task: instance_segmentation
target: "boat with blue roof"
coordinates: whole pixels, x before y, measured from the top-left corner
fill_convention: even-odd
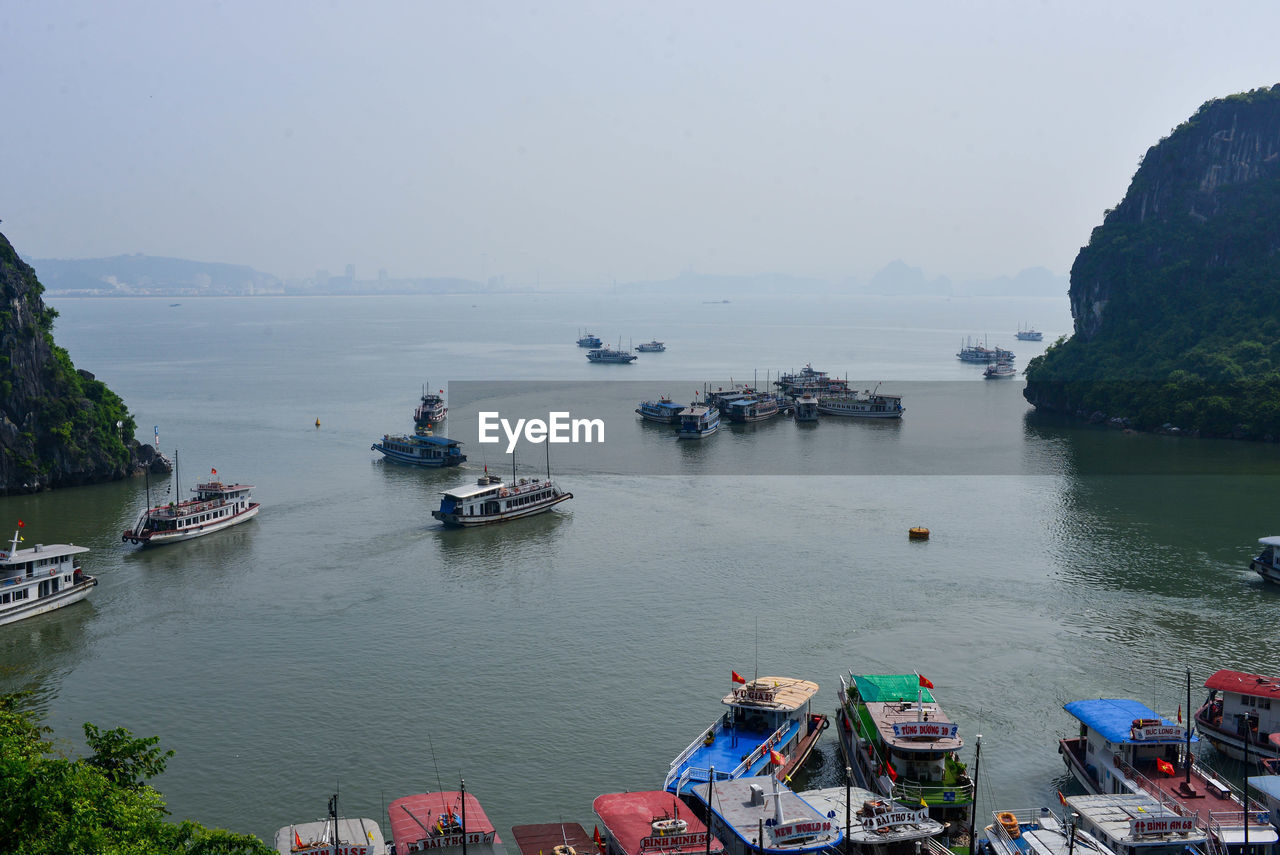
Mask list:
[[[685,405],[674,403],[668,396],[662,396],[658,400],[641,402],[635,411],[645,420],[661,424],[677,424],[680,420],[680,414]]]
[[[602,344],[602,340],[598,337],[587,331],[577,339],[577,346],[584,348],[599,348]]]
[[[806,801],[779,781],[776,776],[769,775],[711,781],[694,786],[689,793],[705,811],[711,832],[723,842],[726,855],[798,855],[841,852],[844,839],[842,820],[831,810],[825,812]]]
[[[429,433],[416,433],[412,435],[384,435],[381,440],[371,445],[371,450],[381,453],[387,460],[398,463],[423,467],[436,468],[456,466],[466,461],[467,457],[461,451],[461,442],[445,437],[433,435]]]
[[[828,721],[826,716],[812,711],[811,702],[820,687],[814,682],[788,677],[761,677],[748,681],[732,672],[733,689],[721,701],[728,709],[671,762],[664,784],[664,790],[683,794],[698,784],[711,780],[712,774],[719,780],[771,774],[784,777],[803,764]]]
[[[700,404],[695,401],[689,406],[684,408],[680,411],[677,432],[677,439],[700,439],[711,435],[717,432],[720,426],[720,412],[717,407]]]
[[[1197,738],[1180,722],[1160,715],[1138,700],[1103,698],[1070,702],[1063,708],[1079,722],[1079,735],[1060,740],[1059,749],[1071,774],[1091,794],[1144,794],[1191,821],[1230,853],[1243,845],[1246,836],[1254,847],[1268,847],[1280,840],[1275,829],[1258,815],[1261,807],[1251,801],[1246,825],[1245,801],[1238,790],[1196,763],[1190,746]]]

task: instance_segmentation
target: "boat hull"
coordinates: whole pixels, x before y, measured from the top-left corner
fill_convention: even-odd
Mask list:
[[[387,448],[375,443],[370,449],[380,452],[389,461],[401,464],[429,468],[439,468],[455,466],[459,465],[467,459],[465,455],[441,456],[433,459],[410,455]]]
[[[1250,569],[1258,573],[1263,580],[1274,584],[1280,585],[1280,569],[1272,565],[1254,559],[1250,564]]]
[[[6,625],[30,617],[52,611],[85,599],[92,588],[98,584],[95,576],[81,576],[81,581],[50,596],[24,602],[20,605],[12,606],[0,614],[0,625]]]
[[[851,418],[884,419],[900,419],[903,415],[903,411],[890,412],[869,412],[851,411],[840,409],[825,407],[820,405],[818,409],[819,413],[827,415]]]
[[[512,511],[486,515],[463,515],[455,513],[447,513],[437,510],[431,512],[432,517],[449,527],[463,528],[490,525],[539,514],[550,510],[556,505],[573,497],[573,493],[564,493],[544,503]]]
[[[145,532],[139,535],[126,531],[121,540],[144,546],[173,543],[192,539],[217,532],[249,520],[258,514],[260,503],[251,503],[245,510],[226,519],[182,530]]]

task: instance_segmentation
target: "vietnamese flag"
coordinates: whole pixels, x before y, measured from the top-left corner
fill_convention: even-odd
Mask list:
[[[17,524],[19,528],[23,528],[25,525],[23,521],[19,519]]]
[[[733,683],[741,684],[745,684],[746,680],[740,675],[735,671],[731,671],[731,679]]]
[[[785,765],[785,757],[775,750],[771,749],[769,753],[771,762],[780,767]]]
[[[920,687],[932,689],[934,688],[934,684],[927,678],[922,675],[918,675],[919,685]]]
[[[896,772],[892,766],[890,762],[886,761],[884,765],[885,771],[892,781],[896,782],[898,776]]]
[[[1160,771],[1170,776],[1174,776],[1176,773],[1175,767],[1169,762],[1161,758],[1156,758],[1156,765],[1159,770]]]
[[[604,852],[606,847],[599,831],[598,826],[594,826],[594,831],[593,838],[596,845],[601,852]]]
[[[211,475],[215,475],[218,473],[217,472],[216,468],[211,468]]]

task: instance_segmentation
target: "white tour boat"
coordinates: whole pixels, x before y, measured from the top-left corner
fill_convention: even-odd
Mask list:
[[[549,464],[547,478],[515,478],[515,460],[511,482],[505,482],[499,476],[486,474],[480,476],[475,485],[466,485],[443,492],[439,509],[432,512],[432,517],[448,526],[471,527],[492,524],[534,515],[548,511],[562,502],[573,498],[573,494],[563,490],[551,479]]]
[[[819,399],[811,392],[806,391],[794,399],[794,421],[799,422],[817,422],[819,418]]]
[[[216,532],[249,520],[258,514],[260,504],[252,501],[253,485],[237,484],[226,484],[217,479],[196,484],[194,499],[151,507],[148,487],[148,508],[142,511],[133,526],[122,533],[122,541],[142,545],[161,544],[187,540]],[[218,470],[212,469],[211,478],[216,478]]]
[[[41,545],[20,549],[23,524],[20,520],[8,549],[0,548],[0,626],[83,600],[97,583],[97,579],[82,572],[79,555],[90,550],[71,544]]]
[[[427,429],[438,425],[447,418],[447,407],[443,398],[444,390],[440,390],[436,393],[427,392],[425,386],[424,387],[420,402],[414,413],[414,421],[417,428]]]
[[[1016,377],[1017,373],[1012,363],[1004,360],[989,363],[984,372],[984,378],[989,379],[1007,379]]]
[[[1253,559],[1250,564],[1250,569],[1258,573],[1263,580],[1276,584],[1280,584],[1280,543],[1280,536],[1269,536],[1261,538],[1259,542],[1264,548],[1257,558]]]
[[[606,347],[600,348],[591,350],[587,353],[586,357],[589,361],[599,363],[613,363],[626,364],[635,361],[637,356],[628,351]]]
[[[677,428],[677,438],[682,439],[701,439],[718,431],[720,424],[720,412],[716,407],[699,404],[696,402],[680,411],[680,418]]]
[[[1043,340],[1043,333],[1030,327],[1018,330],[1015,335],[1018,340],[1027,341],[1039,341]]]
[[[918,852],[934,855],[952,855],[945,839],[946,825],[930,816],[926,808],[891,800],[864,788],[853,786],[837,786],[799,792],[798,796],[825,816],[832,817],[843,828],[849,851],[861,855],[909,855]]]
[[[843,852],[843,823],[806,801],[772,775],[703,782],[691,788],[690,793],[706,816],[710,832],[723,843],[726,855],[820,855]]]
[[[637,348],[638,351],[647,353],[652,352],[664,352],[666,348],[664,342],[653,340],[648,342],[640,344]]]
[[[1145,793],[1105,793],[1063,797],[1065,808],[1078,817],[1076,824],[1077,835],[1083,831],[1116,855],[1187,855],[1203,851],[1222,852],[1221,846],[1209,846],[1209,836],[1193,815],[1188,814],[1167,800],[1160,800]],[[1077,836],[1075,853],[1082,854]]]
[[[865,390],[861,393],[853,392],[845,394],[819,397],[818,410],[821,414],[860,418],[895,419],[901,418],[905,411],[901,403],[901,396],[879,394],[877,385],[876,390]]]
[[[1234,759],[1243,761],[1246,747],[1253,761],[1280,758],[1280,680],[1255,674],[1224,669],[1214,673],[1204,684],[1211,692],[1195,715],[1196,728],[1200,736],[1206,739],[1220,752]]]

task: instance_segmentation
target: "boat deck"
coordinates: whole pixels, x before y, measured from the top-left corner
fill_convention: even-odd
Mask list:
[[[716,729],[713,742],[701,746],[682,763],[678,771],[681,776],[687,771],[694,771],[694,780],[707,781],[707,770],[714,768],[719,776],[729,774],[735,769],[771,735],[768,729],[754,730],[740,723],[731,729]],[[788,722],[778,744],[785,746],[795,737],[800,728],[800,722],[792,720]],[[767,753],[755,761],[745,774],[752,775],[762,771],[769,759]]]
[[[707,827],[680,798],[667,791],[643,791],[637,792],[602,794],[593,801],[593,809],[604,825],[611,842],[611,850],[626,855],[649,855],[653,853],[667,853],[671,855],[702,855],[708,851]],[[681,819],[687,824],[684,832],[668,836],[654,835],[653,821],[666,818]],[[714,855],[724,852],[722,843],[712,835],[709,851]]]
[[[557,846],[568,846],[579,855],[591,855],[596,851],[595,843],[581,824],[566,822],[515,825],[511,829],[515,844],[521,855],[553,855]]]

